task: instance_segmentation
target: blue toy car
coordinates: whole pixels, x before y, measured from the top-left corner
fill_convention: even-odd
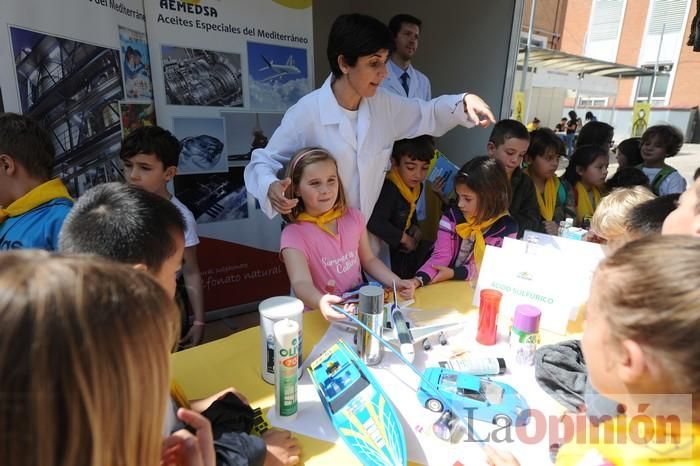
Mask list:
[[[527,424],[529,417],[528,405],[521,395],[513,388],[507,384],[443,368],[432,367],[426,369],[423,374],[433,387],[438,388],[440,397],[429,385],[422,381],[417,392],[418,398],[422,405],[433,412],[442,412],[447,409],[441,399],[447,399],[455,413],[467,421],[475,419],[493,423],[501,426],[514,425],[519,426]]]

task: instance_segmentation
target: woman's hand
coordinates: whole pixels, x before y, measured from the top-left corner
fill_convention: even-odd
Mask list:
[[[431,281],[431,283],[437,283],[443,281],[451,280],[454,276],[454,269],[448,267],[437,265],[433,265],[432,267],[439,272],[437,274]]]
[[[200,414],[188,409],[180,408],[177,412],[177,417],[183,422],[196,430],[196,437],[187,430],[181,429],[163,440],[161,451],[161,466],[216,466],[216,459],[213,444],[213,437],[210,422]]]
[[[267,195],[271,202],[273,208],[281,214],[289,214],[294,207],[298,204],[298,199],[290,199],[286,198],[285,193],[286,190],[291,183],[291,178],[285,178],[285,179],[276,181],[270,184]]]
[[[464,108],[469,117],[475,124],[487,128],[491,123],[495,124],[496,122],[495,118],[488,104],[487,104],[478,96],[474,94],[467,94],[464,98]]]
[[[342,298],[338,296],[330,294],[326,294],[321,297],[319,304],[319,308],[325,319],[329,321],[333,321],[342,320],[346,318],[343,314],[336,311],[330,306],[333,304],[338,304],[342,302]],[[343,308],[346,312],[350,313],[354,313],[354,306],[348,304],[344,304]]]

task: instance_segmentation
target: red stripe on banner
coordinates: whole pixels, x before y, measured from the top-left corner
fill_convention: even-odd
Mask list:
[[[211,310],[255,302],[271,296],[288,295],[290,290],[289,280],[283,263],[279,258],[279,253],[255,248],[222,240],[200,237],[201,243],[196,247],[200,267],[205,309]]]

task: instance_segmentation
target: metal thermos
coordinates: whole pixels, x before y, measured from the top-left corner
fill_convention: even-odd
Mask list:
[[[374,286],[371,285],[360,288],[359,293],[358,314],[359,320],[377,334],[381,336],[384,319],[384,291],[382,287]],[[358,350],[361,360],[368,366],[377,365],[382,361],[383,353],[383,346],[379,341],[362,328],[358,328],[357,343]]]

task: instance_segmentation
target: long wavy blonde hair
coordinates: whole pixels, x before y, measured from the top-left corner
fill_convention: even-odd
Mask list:
[[[173,301],[153,278],[130,267],[93,258],[61,257],[38,251],[0,253],[0,464],[7,466],[151,466],[158,465],[169,378],[169,353],[178,332],[178,311]]]

